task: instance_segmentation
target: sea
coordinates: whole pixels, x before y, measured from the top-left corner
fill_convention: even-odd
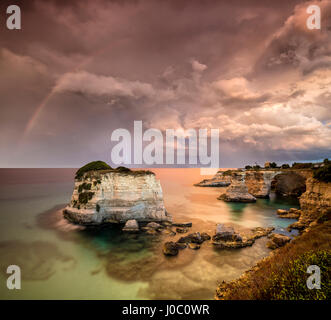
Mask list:
[[[219,249],[214,247],[211,242],[204,242],[199,250],[184,249],[179,252],[178,256],[170,257],[164,256],[162,252],[163,243],[167,241],[175,241],[183,234],[154,236],[143,234],[127,234],[122,232],[120,225],[98,228],[85,228],[71,224],[63,218],[62,210],[70,200],[74,184],[74,176],[77,169],[41,168],[43,169],[0,169],[0,299],[185,299],[213,299],[218,282],[234,280],[271,252],[266,246],[267,238],[260,238],[250,247],[238,249]],[[276,213],[277,209],[299,208],[298,199],[277,197],[274,193],[267,199],[258,199],[256,203],[227,203],[216,199],[226,188],[196,187],[192,185],[207,177],[201,175],[199,169],[168,169],[152,169],[161,182],[166,210],[172,215],[175,222],[192,222],[193,226],[189,232],[206,232],[213,236],[217,223],[223,223],[241,231],[256,227],[274,227],[276,232],[294,236],[286,231],[286,227],[295,221],[290,219],[280,219]],[[16,264],[21,270],[21,289],[10,290],[7,286],[7,267]]]

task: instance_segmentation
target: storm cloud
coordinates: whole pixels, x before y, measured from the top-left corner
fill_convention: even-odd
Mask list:
[[[167,129],[220,128],[220,157],[222,167],[231,167],[270,160],[285,162],[322,159],[331,156],[331,29],[331,2],[326,0],[318,1],[219,1],[215,0],[199,1],[153,1],[149,0],[115,1],[98,0],[76,1],[34,1],[18,1],[22,12],[22,30],[7,30],[4,22],[0,26],[0,135],[0,167],[77,167],[89,161],[99,159],[110,162],[110,136],[112,131],[118,128],[132,129],[134,120],[142,120],[145,128]],[[308,30],[306,26],[307,8],[311,4],[319,4],[322,14],[322,30]],[[3,19],[9,1],[2,1],[0,8]]]

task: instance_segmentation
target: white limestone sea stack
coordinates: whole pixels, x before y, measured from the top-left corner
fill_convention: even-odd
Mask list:
[[[65,217],[71,222],[82,225],[97,225],[109,223],[125,223],[126,221],[134,219],[138,222],[149,222],[153,221],[160,222],[172,220],[171,215],[168,214],[164,206],[162,188],[159,180],[157,180],[154,173],[150,171],[140,170],[131,170],[127,168],[121,167],[113,169],[103,162],[97,161],[89,164],[77,171],[74,189],[70,203],[63,211]]]

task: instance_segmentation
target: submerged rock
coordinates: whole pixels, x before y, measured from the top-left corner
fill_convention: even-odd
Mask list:
[[[196,243],[188,243],[188,247],[193,250],[196,250],[200,249],[200,245]]]
[[[291,208],[289,211],[281,209],[279,209],[277,210],[277,214],[278,214],[280,218],[294,219],[298,219],[300,217],[301,213],[301,211],[299,209]]]
[[[199,232],[195,232],[197,233],[192,233],[184,237],[182,237],[176,242],[181,243],[191,243],[202,244],[204,241]]]
[[[273,228],[263,228],[259,227],[251,229],[249,236],[243,236],[235,232],[233,228],[223,226],[225,225],[217,225],[216,234],[212,238],[212,242],[214,246],[220,249],[229,248],[240,248],[253,245],[256,239],[267,235],[272,232]]]
[[[268,235],[274,230],[274,227],[264,228],[260,227],[256,227],[252,229],[251,230],[252,235],[251,236],[254,240]]]
[[[228,241],[232,240],[232,239],[235,234],[234,229],[231,227],[227,227],[223,224],[217,224],[216,228],[216,232],[214,237],[218,238],[220,240]]]
[[[207,241],[211,239],[211,237],[208,233],[204,232],[201,233],[201,238],[205,241]]]
[[[176,231],[175,233],[171,228],[166,228],[159,231],[161,232],[161,233],[165,235],[174,236],[176,235]]]
[[[192,222],[188,222],[184,223],[172,223],[172,226],[177,227],[185,228],[188,227],[192,227]]]
[[[177,244],[177,243],[170,241],[172,242],[166,242],[163,246],[163,251],[164,255],[166,255],[173,256],[178,255],[178,251],[179,247]]]
[[[214,236],[213,237],[213,244],[221,244],[224,242],[229,242],[227,243],[234,242],[242,242],[242,237],[238,234],[236,233],[232,227],[227,227],[223,224],[218,224],[216,227],[216,232]]]
[[[158,233],[158,231],[154,229],[148,229],[144,232],[149,235],[157,235]]]
[[[139,232],[139,226],[137,221],[133,219],[132,220],[128,220],[125,224],[125,225],[122,230],[126,232]]]
[[[188,232],[188,228],[183,228],[177,227],[176,230],[177,233],[184,233]]]
[[[266,244],[268,248],[273,249],[275,249],[283,246],[287,243],[291,241],[291,238],[287,236],[281,234],[277,234],[273,233],[275,234],[271,234],[269,238],[270,238],[270,241]]]
[[[187,245],[186,243],[181,243],[177,242],[176,244],[179,250],[180,249],[184,249],[188,246]]]
[[[146,228],[157,229],[161,228],[162,226],[159,224],[155,222],[151,222],[147,224],[146,227]]]

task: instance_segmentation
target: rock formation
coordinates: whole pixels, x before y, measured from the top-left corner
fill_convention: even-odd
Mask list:
[[[139,230],[139,226],[137,221],[133,219],[131,220],[126,221],[124,228],[121,230],[128,232],[138,232]]]
[[[306,189],[306,177],[301,174],[294,172],[290,171],[288,172],[284,172],[279,174],[275,176],[275,178],[272,183],[272,187],[275,192],[280,195],[285,196],[295,196],[297,197],[304,193]]]
[[[171,217],[166,211],[164,206],[162,190],[160,183],[152,172],[143,170],[135,171],[126,168],[119,170],[113,169],[98,171],[88,171],[75,179],[75,185],[70,204],[64,209],[64,216],[71,222],[83,225],[96,225],[106,223],[124,223],[129,220],[133,219],[139,222],[160,221],[171,221]]]
[[[219,199],[226,201],[243,202],[255,202],[254,198],[268,198],[271,191],[272,190],[283,196],[299,196],[304,192],[306,187],[305,184],[307,178],[312,176],[312,170],[298,170],[266,169],[260,169],[258,170],[236,170],[220,171],[211,179],[206,179],[194,185],[196,186],[205,187],[220,187],[229,186],[225,194],[220,196]]]
[[[177,243],[170,241],[172,242],[166,242],[163,246],[163,251],[164,255],[170,256],[174,256],[177,255],[180,248],[177,244]]]
[[[272,179],[280,173],[278,171],[264,170],[258,170],[256,171],[250,170],[245,172],[245,178],[244,178],[246,186],[247,186],[248,192],[256,198],[268,198],[271,190]]]
[[[299,199],[300,203],[301,213],[299,220],[288,227],[289,230],[294,229],[302,230],[308,227],[312,223],[318,219],[328,218],[331,213],[331,183],[321,182],[313,178],[309,178],[306,182],[306,191]]]
[[[270,239],[266,245],[267,247],[271,249],[275,249],[283,246],[287,243],[291,241],[291,238],[285,235],[280,234],[276,234],[274,233],[270,235],[269,238]]]
[[[277,211],[278,216],[281,218],[293,219],[297,219],[299,218],[301,214],[301,210],[294,208],[290,208],[289,210],[279,209]]]
[[[225,193],[221,194],[218,198],[219,200],[223,200],[227,202],[255,202],[256,198],[249,193],[247,187],[245,183],[245,173],[241,172],[237,172],[232,174],[232,182],[230,186],[226,189]]]
[[[225,187],[230,185],[231,183],[231,171],[229,170],[227,171],[218,171],[212,179],[205,179],[200,182],[196,184],[194,184],[195,186],[204,187]]]
[[[271,233],[274,228],[260,228],[262,227],[253,228],[248,235],[241,235],[235,232],[233,228],[224,226],[223,224],[218,224],[217,226],[215,235],[212,238],[212,242],[215,247],[219,249],[231,248],[232,249],[237,248],[241,248],[253,245],[256,239],[261,237],[266,236]]]

